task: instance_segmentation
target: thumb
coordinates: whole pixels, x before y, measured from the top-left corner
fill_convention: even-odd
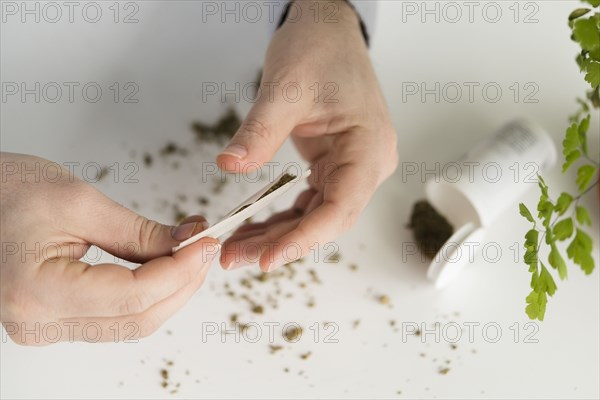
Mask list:
[[[69,219],[74,222],[70,232],[89,243],[93,244],[118,257],[133,262],[142,263],[161,256],[171,255],[171,249],[176,246],[182,241],[206,229],[209,225],[203,216],[191,216],[186,218],[177,226],[169,226],[146,218],[124,207],[105,196],[94,188],[90,187],[91,191],[85,195],[87,201],[81,202],[82,208],[77,206],[79,217]],[[93,216],[93,223],[90,223],[90,216]]]
[[[240,127],[227,146],[217,157],[217,163],[222,170],[229,172],[239,172],[251,170],[259,167],[271,160],[277,151],[301,119],[303,112],[303,101],[293,103],[281,97],[273,97],[263,93],[254,105]]]

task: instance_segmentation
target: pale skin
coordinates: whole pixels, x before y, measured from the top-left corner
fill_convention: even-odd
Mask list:
[[[310,189],[301,194],[291,209],[273,216],[264,222],[245,225],[233,234],[224,244],[220,259],[222,267],[229,269],[257,263],[263,271],[271,271],[285,263],[308,254],[314,246],[324,245],[352,226],[367,204],[376,189],[395,169],[398,162],[395,132],[367,51],[367,47],[360,31],[358,16],[345,1],[297,2],[298,11],[290,16],[295,22],[286,22],[275,34],[268,49],[264,64],[262,93],[232,141],[233,147],[226,149],[217,159],[221,168],[235,172],[269,161],[284,141],[290,136],[303,158],[309,162],[313,171],[310,181]],[[265,82],[271,86],[298,83],[306,94],[294,103],[279,90],[270,91]],[[316,83],[322,88],[329,83],[339,90],[332,97],[332,90],[322,90],[322,97],[315,101],[314,94],[308,87]],[[315,5],[320,5],[319,18],[315,18]]]
[[[60,181],[37,175],[5,174],[0,191],[2,260],[0,271],[0,318],[9,336],[18,344],[45,345],[54,340],[54,329],[42,334],[23,335],[25,329],[34,330],[36,322],[49,329],[60,327],[63,331],[57,336],[63,341],[96,340],[100,341],[131,340],[150,335],[184,304],[202,284],[212,260],[218,253],[220,245],[215,239],[206,238],[172,255],[170,250],[185,237],[199,232],[207,226],[203,217],[189,217],[183,224],[194,223],[194,230],[183,230],[151,221],[127,209],[106,197],[90,185],[71,176],[67,170],[62,170]],[[126,267],[115,264],[90,265],[80,261],[92,243],[107,252],[142,265],[133,271]],[[37,157],[3,152],[0,159],[4,166],[15,165],[21,170],[33,171],[38,166],[41,171],[49,161]],[[98,324],[99,330],[94,327],[83,333],[87,323]],[[96,339],[97,330],[103,334]]]
[[[306,8],[312,3],[325,8],[330,1],[298,2],[304,13],[293,23],[286,22],[274,35],[265,58],[263,82],[298,82],[302,86],[331,82],[337,84],[336,102],[314,101],[313,92],[293,104],[279,96],[260,96],[230,144],[216,160],[223,170],[234,172],[247,165],[261,165],[270,160],[286,138],[290,136],[301,154],[314,169],[309,189],[301,193],[291,209],[275,215],[264,222],[244,225],[221,246],[216,239],[206,238],[172,254],[171,248],[209,226],[202,216],[187,217],[178,227],[164,225],[147,219],[109,199],[88,184],[73,177],[65,169],[59,182],[24,180],[20,174],[10,175],[0,183],[2,260],[0,271],[0,319],[10,337],[19,344],[42,345],[53,343],[40,335],[23,335],[23,329],[33,329],[36,323],[62,327],[59,340],[89,340],[92,333],[81,330],[89,323],[99,324],[101,335],[97,341],[134,339],[151,334],[188,301],[203,283],[211,263],[221,250],[220,264],[227,269],[257,263],[263,271],[270,271],[291,260],[282,252],[290,242],[302,250],[298,257],[308,253],[314,244],[325,244],[352,226],[379,185],[395,170],[397,163],[396,136],[360,31],[356,14],[344,1],[337,1],[336,23],[325,23]],[[80,260],[91,245],[141,265],[134,270],[115,264],[88,265]],[[31,168],[37,163],[42,166],[51,161],[23,154],[1,153],[1,161]],[[258,243],[263,251],[254,255],[242,250],[251,243]]]

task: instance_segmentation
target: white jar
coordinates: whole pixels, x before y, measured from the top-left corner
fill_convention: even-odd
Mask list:
[[[441,288],[451,282],[472,259],[471,255],[474,244],[482,241],[485,231],[507,207],[516,207],[516,202],[528,188],[537,187],[533,182],[540,173],[554,164],[557,156],[555,146],[551,138],[543,128],[529,120],[519,119],[504,126],[495,135],[475,146],[455,164],[461,166],[461,174],[451,181],[438,176],[426,182],[426,196],[431,205],[450,222],[455,229],[454,233],[440,250],[430,265],[427,276],[435,282],[436,287]]]

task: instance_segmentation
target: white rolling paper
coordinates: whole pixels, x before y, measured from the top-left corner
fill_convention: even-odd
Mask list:
[[[270,193],[263,197],[262,196],[269,191],[273,185],[277,184],[286,174],[294,174],[298,172],[294,168],[293,172],[286,170],[272,182],[250,197],[235,208],[216,223],[209,228],[190,238],[182,242],[177,246],[173,248],[173,253],[205,237],[218,238],[236,228],[245,220],[258,213],[275,200],[300,182],[305,180],[310,175],[311,171],[307,170],[300,175],[295,177]]]

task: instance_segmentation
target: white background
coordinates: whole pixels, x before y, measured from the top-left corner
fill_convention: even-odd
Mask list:
[[[513,261],[528,225],[518,214],[516,205],[510,205],[485,238],[485,243],[497,243],[503,251],[500,259],[477,259],[448,289],[437,292],[425,278],[426,263],[416,256],[403,254],[402,244],[411,240],[411,233],[405,227],[412,203],[425,195],[420,177],[402,178],[402,168],[380,189],[354,229],[337,240],[342,258],[338,265],[310,261],[297,267],[298,278],[281,284],[295,294],[261,316],[251,314],[243,301],[234,301],[224,295],[223,282],[236,286],[247,271],[225,272],[215,265],[201,291],[153,336],[138,343],[110,344],[60,344],[43,348],[19,348],[3,335],[1,346],[1,398],[42,398],[279,397],[478,398],[482,397],[595,398],[599,397],[599,283],[597,270],[587,278],[575,266],[549,303],[546,321],[529,327],[523,309],[529,281],[526,265]],[[161,201],[175,201],[179,193],[191,198],[181,206],[188,212],[204,212],[212,222],[256,187],[248,184],[228,185],[218,199],[210,194],[211,183],[201,182],[200,163],[212,161],[219,148],[194,145],[188,126],[192,120],[214,121],[227,108],[216,98],[202,102],[202,82],[252,82],[258,70],[270,36],[265,21],[222,24],[216,16],[203,23],[200,1],[138,1],[137,24],[114,23],[110,2],[102,2],[103,18],[95,24],[85,22],[77,11],[74,22],[20,21],[19,16],[8,16],[1,29],[1,82],[99,82],[105,91],[100,102],[89,104],[77,92],[75,102],[20,101],[18,97],[2,101],[1,134],[2,151],[31,153],[56,161],[96,162],[104,166],[133,161],[141,164],[137,184],[103,180],[96,187],[126,206],[139,202],[141,214],[172,224],[172,212]],[[577,2],[545,1],[519,3],[516,23],[514,2],[497,2],[503,15],[493,24],[494,12],[481,14],[486,3],[479,3],[470,23],[467,6],[458,1],[463,17],[453,24],[454,12],[448,8],[437,23],[434,15],[406,15],[401,1],[380,2],[371,53],[398,133],[400,161],[432,164],[452,161],[508,120],[527,115],[542,124],[559,145],[576,99],[587,87],[574,61],[578,46],[570,41],[566,18]],[[300,341],[271,356],[266,337],[257,343],[235,343],[233,336],[212,336],[202,343],[203,324],[227,322],[231,313],[239,313],[242,321],[299,322],[306,330]],[[479,89],[470,103],[466,90],[458,103],[402,94],[407,82],[425,83],[429,88],[453,82],[497,83],[504,90],[498,103],[487,102]],[[443,327],[453,322],[478,324],[471,344],[465,330],[454,351],[446,341],[429,336],[402,338],[402,323],[432,326],[437,322]],[[144,151],[156,153],[169,139],[188,147],[191,153],[176,171],[157,156],[153,168],[145,170],[140,158]],[[109,85],[133,81],[139,86],[138,104],[113,103]],[[166,359],[175,361],[170,373],[174,382],[182,382],[177,395],[171,395],[160,386],[160,371]],[[545,174],[555,196],[560,190],[573,189],[573,175],[561,176],[557,167]],[[323,343],[324,321],[337,325],[336,343]],[[305,270],[315,266],[323,283],[300,288],[297,283],[310,281]],[[598,227],[598,193],[591,193],[585,200]],[[524,103],[526,83],[538,85],[537,103]],[[593,153],[598,154],[598,118],[595,114],[590,133]],[[503,330],[497,343],[492,343],[494,328],[485,337],[482,327],[490,322]],[[288,143],[276,158],[282,162],[298,159]],[[204,193],[212,197],[209,208],[199,208],[193,199]],[[538,194],[534,186],[523,200],[533,208]],[[392,308],[377,303],[375,295],[388,294]],[[319,344],[308,326],[321,323]],[[510,88],[516,81],[522,90],[516,102]],[[535,343],[526,343],[525,335],[536,327]],[[251,105],[241,102],[235,106],[243,115]],[[306,308],[307,296],[315,297],[316,308]],[[254,288],[262,293],[272,286],[256,284]],[[450,360],[448,375],[437,373]],[[313,353],[306,361],[299,357],[308,350]],[[360,267],[355,273],[347,267],[352,262]],[[598,233],[593,233],[598,261]],[[356,329],[351,324],[356,318],[362,321]],[[274,344],[285,344],[278,333]],[[288,195],[279,208],[292,201]],[[396,320],[397,332],[389,325]]]

